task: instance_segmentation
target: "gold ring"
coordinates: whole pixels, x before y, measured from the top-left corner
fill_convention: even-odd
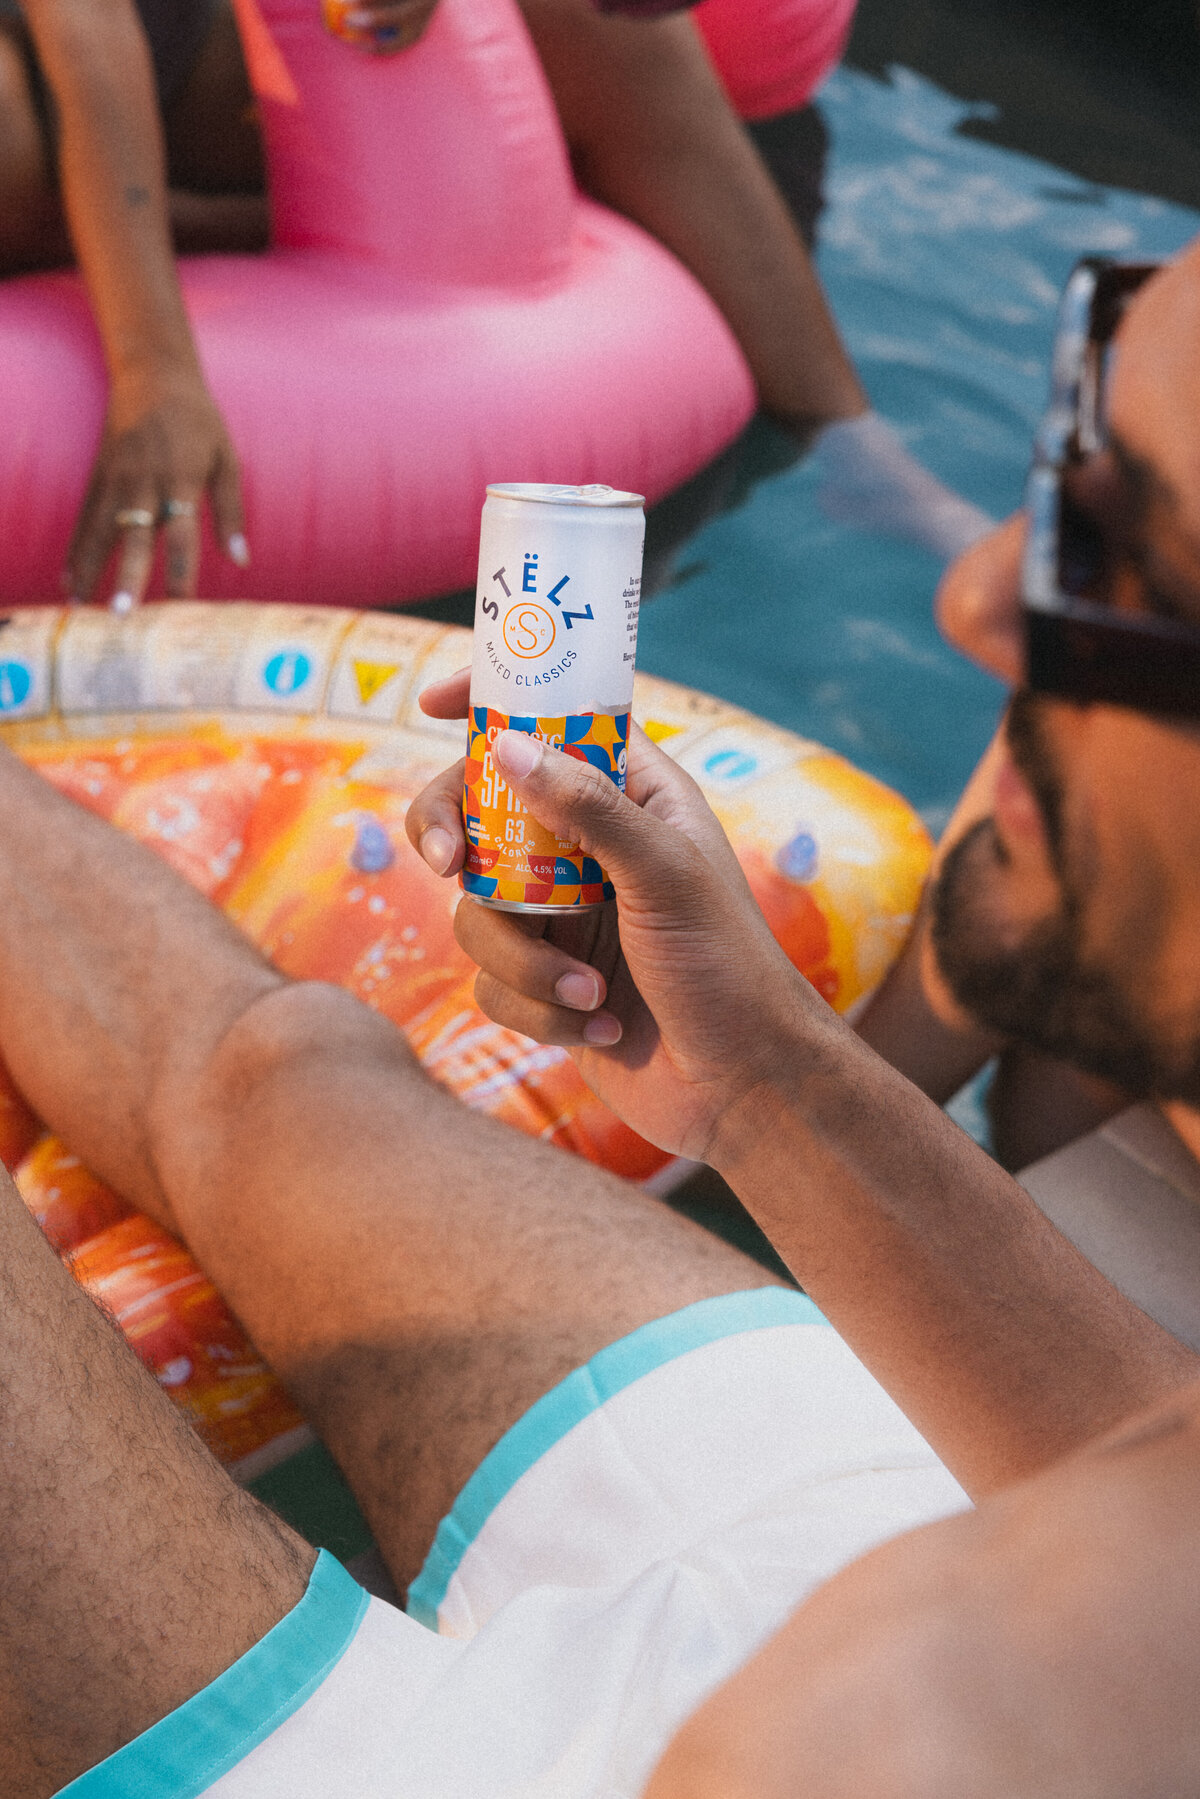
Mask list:
[[[155,514],[146,508],[136,507],[118,510],[115,515],[116,528],[123,530],[135,528],[152,528],[156,522]]]
[[[195,500],[171,498],[164,502],[162,510],[163,520],[195,516],[197,509]]]

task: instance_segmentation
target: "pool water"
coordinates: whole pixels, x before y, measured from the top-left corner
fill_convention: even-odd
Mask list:
[[[875,408],[933,474],[997,519],[1019,506],[1032,436],[1046,399],[1048,363],[1059,291],[1076,259],[1091,252],[1134,258],[1170,255],[1200,231],[1200,213],[1182,204],[1090,181],[1038,158],[969,133],[994,120],[995,106],[961,100],[908,68],[893,67],[883,76],[844,66],[825,84],[818,101],[832,139],[816,259],[837,320]],[[819,506],[820,472],[787,433],[761,416],[714,466],[650,513],[638,659],[642,669],[710,691],[837,750],[905,794],[937,833],[995,726],[1004,692],[941,641],[931,604],[943,563],[910,543],[829,519]],[[471,624],[474,598],[467,592],[411,608],[428,617]],[[1144,137],[1135,113],[1113,120],[1133,145]]]
[[[1200,230],[1200,213],[1147,195],[1097,186],[1032,157],[963,134],[960,127],[991,109],[959,101],[916,73],[895,68],[886,79],[844,67],[827,82],[819,102],[833,138],[817,261],[841,329],[874,405],[937,476],[997,518],[1019,505],[1031,437],[1046,398],[1048,358],[1059,291],[1074,262],[1086,252],[1154,258],[1172,253]],[[941,642],[930,607],[941,564],[924,550],[825,518],[817,502],[818,474],[811,460],[797,457],[782,432],[759,420],[739,447],[739,503],[703,524],[675,555],[673,578],[642,611],[639,666],[713,692],[830,746],[904,792],[937,831],[994,728],[1003,690]]]

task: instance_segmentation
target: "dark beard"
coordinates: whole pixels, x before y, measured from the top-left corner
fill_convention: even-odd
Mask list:
[[[1079,953],[1077,921],[1066,908],[1034,929],[1016,946],[999,945],[986,915],[987,847],[994,846],[992,821],[983,819],[956,845],[947,858],[933,893],[933,945],[939,968],[958,1003],[983,1027],[1059,1058],[1119,1086],[1135,1097],[1200,1097],[1200,1068],[1195,1063],[1183,1076],[1184,1090],[1177,1087],[1182,1072],[1164,1058],[1133,1016],[1120,990],[1102,971],[1084,966]]]
[[[992,917],[989,895],[993,870],[1006,859],[991,819],[981,820],[949,853],[932,894],[932,940],[938,966],[956,1000],[981,1026],[1063,1060],[1124,1089],[1133,1098],[1177,1099],[1200,1104],[1200,1030],[1183,1046],[1159,1040],[1146,1020],[1138,1016],[1119,976],[1132,970],[1111,971],[1084,960],[1081,883],[1072,882],[1062,825],[1061,785],[1041,732],[1036,700],[1022,693],[1015,700],[1007,728],[1013,759],[1031,786],[1044,819],[1062,896],[1059,910],[1016,943],[1004,941]]]

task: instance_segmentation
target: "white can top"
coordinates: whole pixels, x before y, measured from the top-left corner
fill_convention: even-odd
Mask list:
[[[556,505],[568,504],[595,507],[641,507],[644,503],[644,496],[635,493],[616,490],[604,484],[575,485],[506,482],[489,484],[486,490],[488,497],[510,499]]]
[[[628,710],[632,696],[645,522],[639,497],[599,486],[499,484],[490,486],[482,517],[471,691],[472,704],[517,716],[553,717],[601,712],[616,715]]]

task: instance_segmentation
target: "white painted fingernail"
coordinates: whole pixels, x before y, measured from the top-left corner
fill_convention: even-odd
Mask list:
[[[453,859],[455,851],[455,843],[450,833],[441,827],[431,826],[420,837],[420,852],[429,867],[439,875],[445,873]]]
[[[599,984],[594,976],[574,971],[562,975],[555,986],[556,997],[566,1006],[583,1011],[592,1011],[599,1002]]]
[[[584,1028],[583,1035],[585,1042],[593,1046],[600,1047],[613,1046],[622,1036],[622,1027],[616,1018],[608,1014],[601,1014],[589,1020]]]
[[[250,551],[247,539],[242,533],[238,532],[231,535],[227,541],[227,549],[230,559],[239,567],[243,569],[248,568],[250,561]]]
[[[126,616],[131,613],[135,606],[135,600],[132,592],[121,590],[113,594],[109,602],[109,609],[119,616]]]

